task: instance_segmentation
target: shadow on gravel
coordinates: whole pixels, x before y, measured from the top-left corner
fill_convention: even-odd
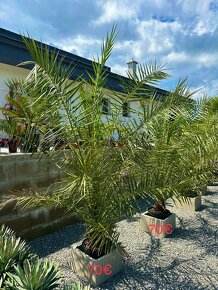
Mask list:
[[[124,260],[123,268],[122,268],[121,272],[120,272],[110,280],[109,280],[102,285],[98,286],[100,290],[101,289],[108,289],[113,290],[122,289],[151,289],[149,288],[144,288],[145,284],[149,285],[147,277],[144,276],[144,269],[147,268],[149,261],[156,259],[156,254],[157,256],[160,251],[160,246],[161,244],[159,239],[156,239],[152,237],[150,237],[151,242],[149,248],[147,247],[139,249],[139,250],[138,254],[142,256],[143,260],[138,263],[133,263],[131,257],[131,256]],[[119,288],[119,282],[123,285]],[[142,288],[138,287],[142,286]],[[142,263],[142,265],[139,264]]]
[[[208,209],[209,206],[207,205],[203,205],[205,204],[201,205],[200,208],[195,212],[200,212],[205,210]]]
[[[192,266],[186,266],[189,265],[193,265],[193,259],[181,260],[176,258],[166,266],[161,265],[163,264],[161,258],[155,260],[155,262],[151,261],[147,266],[144,273],[144,277],[149,281],[152,286],[151,289],[185,289],[183,290],[190,289],[190,290],[197,289],[202,289],[201,271],[200,267],[196,266],[196,268]],[[217,274],[212,268],[209,275],[213,277],[214,280]],[[140,275],[143,275],[139,271],[138,279],[140,279]],[[199,262],[198,257],[195,263]],[[195,277],[195,281],[193,281],[193,277]],[[217,289],[211,287],[210,289]],[[137,268],[141,266],[137,265]],[[210,282],[211,286],[213,282]]]
[[[206,203],[208,208],[218,209],[218,204],[209,200],[205,199],[204,198],[205,203]]]
[[[132,264],[131,259],[125,261],[123,269],[119,274],[98,288],[99,289],[107,289],[114,290],[118,289],[133,290],[131,289],[138,290],[146,289],[159,290],[164,289],[171,290],[180,289],[184,290],[205,289],[217,289],[215,283],[217,275],[217,269],[206,269],[208,273],[203,273],[204,277],[210,285],[210,288],[202,288],[202,271],[200,263],[200,259],[205,257],[196,257],[196,262],[193,263],[193,259],[182,259],[176,258],[168,264],[166,260],[160,253],[160,247],[161,243],[159,239],[155,239],[151,238],[152,242],[149,248],[141,249],[140,254],[144,254],[142,259],[138,262]],[[119,289],[119,284],[123,285]]]
[[[169,239],[173,239],[175,238],[189,241],[191,240],[195,245],[204,249],[205,254],[210,255],[217,255],[218,251],[218,240],[217,242],[218,231],[214,224],[208,223],[208,220],[202,217],[201,216],[201,215],[196,213],[196,226],[194,225],[193,224],[191,228],[186,228],[186,226],[187,222],[184,222],[183,218],[179,218],[181,228],[177,228],[173,233],[173,234],[168,236]],[[199,225],[200,222],[200,227]]]
[[[51,234],[44,236],[38,238],[32,241],[28,242],[31,247],[36,254],[41,258],[60,250],[66,247],[70,247],[73,243],[78,242],[81,238],[81,237],[85,230],[85,228],[82,224],[78,223],[73,224],[65,227]]]

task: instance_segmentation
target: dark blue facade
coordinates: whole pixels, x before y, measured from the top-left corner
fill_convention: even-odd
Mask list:
[[[22,62],[32,60],[32,59],[20,35],[10,31],[0,28],[0,63],[3,63],[15,66]],[[71,80],[81,77],[85,78],[87,81],[89,80],[87,72],[93,74],[92,61],[74,54],[58,49],[49,45],[46,45],[50,51],[58,51],[60,58],[64,56],[64,65],[67,66],[71,65],[71,66],[75,67],[71,76]],[[106,88],[120,92],[125,92],[121,84],[121,80],[128,83],[129,79],[128,78],[112,73],[110,67],[104,66],[105,70],[107,74]],[[166,91],[159,89],[155,89],[158,91],[158,95],[166,95]],[[41,44],[37,40],[36,43]],[[45,44],[42,45],[45,46]]]

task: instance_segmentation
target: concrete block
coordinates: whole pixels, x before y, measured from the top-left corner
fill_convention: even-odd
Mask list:
[[[30,214],[25,214],[22,216],[18,216],[4,222],[4,224],[13,230],[19,235],[22,231],[25,231],[31,228],[30,218]]]
[[[49,221],[49,209],[45,208],[37,208],[39,209],[32,210],[30,213],[30,223],[32,229],[35,225],[36,226],[48,223]]]
[[[72,265],[73,271],[77,273],[81,277],[89,282],[92,286],[97,286],[101,284],[116,274],[121,270],[122,266],[122,254],[116,249],[110,253],[102,257],[95,259],[82,252],[78,247],[82,242],[72,245]],[[94,267],[93,271],[90,271],[91,267]],[[106,266],[107,271],[104,270]]]
[[[16,200],[12,200],[12,201],[5,202],[1,204],[0,205],[0,217],[9,215],[16,214],[17,212],[17,208],[15,208],[16,202]]]
[[[176,226],[176,218],[174,213],[171,213],[171,215],[164,219],[158,219],[158,218],[147,215],[148,212],[147,211],[141,215],[140,227],[142,231],[144,231],[151,234],[153,236],[164,238],[168,235],[172,233]]]
[[[201,197],[199,194],[199,196],[191,198],[188,198],[187,202],[182,202],[184,201],[179,202],[176,198],[174,201],[175,206],[179,208],[181,208],[185,210],[193,211],[197,211],[201,206],[202,205],[201,201]]]

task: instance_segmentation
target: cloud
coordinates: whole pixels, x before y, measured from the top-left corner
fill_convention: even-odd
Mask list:
[[[127,66],[117,64],[113,64],[113,67],[112,72],[113,72],[120,75],[127,76],[126,70],[127,72]]]
[[[213,54],[209,53],[194,54],[190,54],[183,52],[171,52],[167,55],[166,60],[167,62],[172,63],[188,63],[190,62],[191,64],[195,63],[195,65],[209,67],[214,66],[217,62],[218,64],[218,54],[214,52]]]
[[[85,36],[78,34],[78,35],[72,38],[67,38],[62,41],[55,43],[55,45],[60,47],[60,48],[69,52],[77,53],[79,55],[88,58],[93,58],[97,51],[100,53],[99,49],[101,45],[102,41],[99,39],[86,36]]]
[[[218,1],[204,0],[137,0],[133,1],[127,0],[82,0],[52,0],[52,6],[50,0],[34,0],[30,1],[20,0],[0,0],[0,21],[2,27],[17,32],[28,32],[35,38],[53,44],[58,47],[91,59],[99,53],[102,39],[110,29],[113,23],[117,21],[119,33],[112,56],[108,63],[112,67],[112,71],[126,75],[126,62],[133,58],[142,63],[154,60],[166,62],[171,69],[171,73],[175,77],[160,86],[171,88],[179,78],[189,76],[188,83],[194,88],[206,85],[205,90],[210,94],[216,94],[218,75],[217,67],[218,57],[217,47],[218,43]]]
[[[178,63],[182,63],[190,61],[190,59],[189,55],[184,52],[175,52],[173,51],[171,52],[167,55],[166,60],[169,63],[174,63],[172,62],[176,63],[174,62]]]
[[[139,1],[121,0],[123,1],[115,0],[111,0],[101,1],[100,0],[96,2],[98,6],[102,11],[101,15],[95,20],[93,22],[94,24],[99,25],[106,23],[115,22],[119,20],[125,19],[126,20],[131,19],[135,17],[137,17],[137,13],[139,8],[142,1],[137,0]]]
[[[199,35],[197,36],[202,36],[202,35],[210,33],[214,33],[216,31],[217,25],[214,25],[207,21],[206,23],[206,21],[202,21],[200,20],[197,24],[194,30],[193,29],[193,33]]]
[[[204,84],[200,90],[196,92],[193,96],[194,99],[200,99],[206,96],[218,96],[218,80],[214,80],[209,83],[208,84],[205,80]],[[192,87],[189,89],[192,91],[194,91],[198,88]]]
[[[40,40],[42,37],[45,41],[48,36],[48,34],[54,34],[56,29],[52,25],[51,23],[36,17],[32,16],[31,13],[25,13],[25,9],[23,8],[22,1],[19,3],[15,1],[11,0],[7,1],[8,2],[2,1],[0,3],[0,18],[2,25],[3,28],[11,27],[11,30],[16,32],[25,34],[29,33],[31,36],[33,31],[37,31],[38,29],[38,33],[35,33],[34,37]],[[43,30],[43,35],[42,33]]]
[[[172,22],[165,22],[159,21],[155,19],[150,19],[152,20],[138,21],[136,22],[137,30],[142,45],[140,46],[145,45],[146,49],[149,54],[159,54],[159,53],[168,51],[173,48],[175,38],[174,37],[175,33],[176,33],[182,28],[180,23],[176,21]],[[143,50],[141,46],[142,52]]]

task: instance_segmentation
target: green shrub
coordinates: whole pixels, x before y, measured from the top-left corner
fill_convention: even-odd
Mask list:
[[[22,242],[20,238],[16,238],[15,233],[11,230],[3,225],[0,229],[0,289],[21,290],[36,289],[46,290],[53,289],[59,284],[55,283],[59,280],[59,273],[56,266],[49,262],[44,261],[40,261],[36,255],[32,253],[29,246],[23,241]]]
[[[3,225],[0,229],[0,271],[2,278],[0,278],[4,281],[7,277],[7,273],[9,272],[13,272],[14,270],[14,266],[18,265],[22,266],[24,261],[27,259],[31,260],[35,258],[36,257],[31,251],[29,247],[25,242],[20,240],[20,238],[16,238],[16,237],[13,231]]]
[[[26,260],[22,268],[20,265],[14,266],[15,274],[9,273],[9,278],[7,282],[6,281],[6,286],[10,287],[11,290],[33,290],[31,289],[38,290],[36,289],[44,290],[48,290],[53,289],[58,286],[59,272],[56,265],[55,267],[52,262],[46,261],[39,261],[41,260],[32,261]]]

